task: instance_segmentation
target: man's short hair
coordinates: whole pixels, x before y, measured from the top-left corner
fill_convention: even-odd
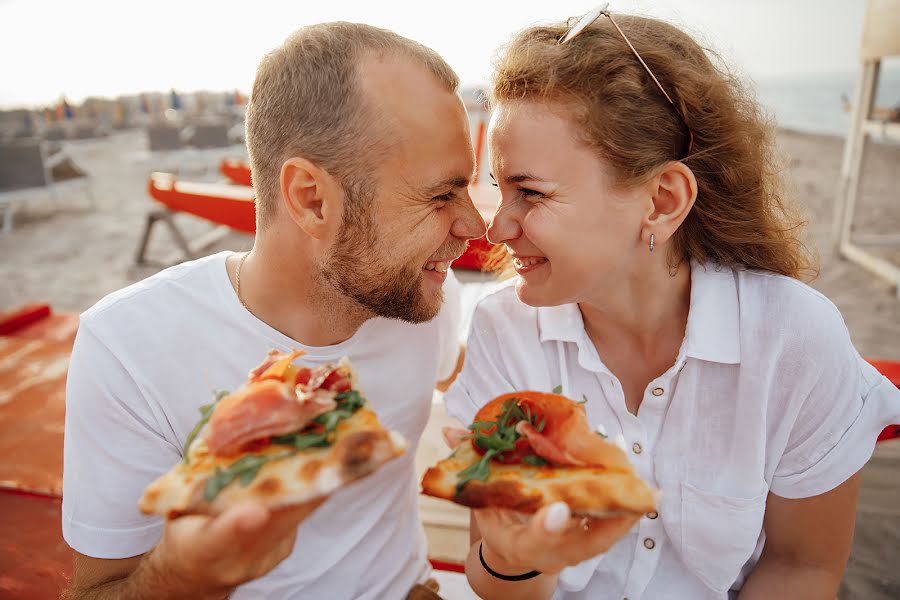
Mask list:
[[[280,170],[284,161],[294,156],[302,156],[324,169],[339,180],[350,198],[357,197],[365,181],[371,181],[371,172],[390,144],[390,132],[376,113],[375,108],[362,94],[359,67],[364,56],[394,54],[407,57],[427,68],[451,93],[456,91],[459,81],[451,67],[433,50],[390,31],[363,24],[333,22],[304,27],[293,34],[278,48],[266,55],[259,65],[246,115],[246,136],[257,200],[257,228],[264,228],[275,213],[280,196]]]

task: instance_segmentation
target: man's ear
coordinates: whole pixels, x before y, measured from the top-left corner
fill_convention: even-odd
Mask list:
[[[324,238],[336,214],[339,218],[343,194],[342,187],[328,172],[305,158],[293,157],[283,163],[280,175],[282,201],[286,212],[297,225],[313,238]]]
[[[654,242],[660,244],[670,239],[687,217],[697,197],[697,183],[693,172],[681,162],[671,161],[663,166],[661,170],[650,182],[650,189],[652,205],[646,217],[643,237],[647,238],[644,242],[649,242],[650,233],[654,234]]]

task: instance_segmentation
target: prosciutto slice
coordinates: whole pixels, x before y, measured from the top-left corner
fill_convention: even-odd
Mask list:
[[[561,466],[601,467],[620,471],[631,472],[632,468],[625,453],[617,446],[604,440],[599,434],[591,429],[583,406],[563,396],[541,392],[523,391],[503,395],[493,400],[479,411],[475,420],[496,420],[505,401],[516,397],[519,406],[528,411],[532,416],[531,421],[519,421],[516,425],[516,431],[527,439],[534,453],[553,464]]]
[[[264,380],[242,387],[236,392],[222,399],[210,418],[205,435],[206,444],[213,455],[224,456],[236,453],[247,443],[262,438],[290,433],[301,429],[318,416],[337,407],[333,398],[314,394],[306,397],[301,401],[297,396],[292,385],[276,380]]]

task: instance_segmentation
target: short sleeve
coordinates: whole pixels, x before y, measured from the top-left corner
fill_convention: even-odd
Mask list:
[[[862,468],[872,455],[878,434],[888,424],[900,422],[900,390],[858,355],[842,322],[839,328],[823,324],[824,331],[832,330],[831,339],[821,339],[805,360],[815,369],[816,378],[802,402],[790,431],[785,449],[778,462],[770,488],[774,494],[787,498],[805,498],[822,494],[837,487]]]
[[[63,483],[62,526],[64,539],[76,551],[95,558],[115,559],[131,557],[147,552],[158,542],[163,525],[162,518],[146,516],[139,512],[137,504],[144,488],[154,479],[169,470],[181,457],[180,450],[163,436],[139,388],[127,371],[102,341],[92,332],[88,321],[82,321],[75,341],[67,379]]]
[[[456,367],[460,350],[462,303],[461,285],[452,270],[449,270],[447,278],[442,288],[444,296],[442,307],[438,318],[439,320],[438,327],[440,359],[438,369],[438,381],[444,381],[452,375]]]
[[[470,424],[478,410],[492,398],[515,388],[503,361],[501,338],[495,329],[495,323],[482,303],[475,310],[466,344],[466,354],[462,371],[444,396],[447,413],[466,425]]]

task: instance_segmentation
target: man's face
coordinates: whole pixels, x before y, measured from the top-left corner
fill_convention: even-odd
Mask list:
[[[342,293],[377,315],[416,323],[430,320],[438,313],[443,299],[442,286],[450,263],[464,252],[468,240],[482,236],[486,227],[469,196],[467,187],[474,170],[474,160],[465,108],[459,97],[443,88],[435,77],[424,68],[406,59],[389,57],[366,59],[362,67],[364,96],[376,106],[385,121],[372,129],[390,132],[392,147],[374,173],[361,174],[358,179],[369,184],[369,194],[362,191],[345,199],[343,226],[322,268],[323,277]]]

